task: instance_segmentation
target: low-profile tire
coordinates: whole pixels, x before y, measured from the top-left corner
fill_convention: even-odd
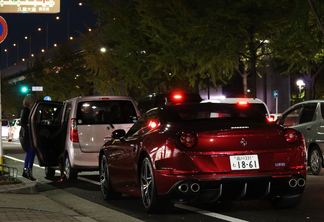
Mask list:
[[[277,208],[281,209],[290,208],[297,206],[300,203],[302,196],[300,193],[299,195],[287,196],[277,197],[271,200],[274,207]]]
[[[166,198],[158,197],[156,189],[154,174],[153,167],[149,158],[145,157],[142,161],[141,163],[140,172],[140,180],[141,196],[144,207],[148,213],[155,213],[164,211],[170,207],[170,201]]]
[[[68,155],[66,155],[64,161],[64,173],[67,180],[70,181],[77,179],[78,171],[73,168],[72,169],[71,163],[69,159]]]
[[[45,178],[49,179],[53,179],[55,175],[55,169],[51,167],[45,167]]]
[[[309,155],[309,162],[310,170],[313,175],[319,175],[323,164],[323,161],[321,151],[316,147],[312,149]]]
[[[102,193],[104,199],[106,200],[118,198],[120,195],[120,193],[115,192],[112,187],[111,183],[111,179],[108,166],[107,160],[105,155],[104,155],[100,158],[100,162],[99,173],[101,193]]]

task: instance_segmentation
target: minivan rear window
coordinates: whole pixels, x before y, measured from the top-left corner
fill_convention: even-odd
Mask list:
[[[112,100],[110,101],[91,101],[81,102],[78,104],[77,117],[77,121],[78,125],[97,124],[121,124],[134,123],[137,119],[137,115],[133,104],[131,101],[123,100]]]

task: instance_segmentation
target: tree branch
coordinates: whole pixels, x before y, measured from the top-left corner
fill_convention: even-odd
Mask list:
[[[308,0],[309,5],[311,9],[312,14],[314,15],[317,21],[317,24],[319,28],[323,34],[324,36],[324,27],[322,23],[321,22],[319,14],[317,13],[315,8],[315,4],[313,0]]]
[[[313,78],[316,78],[324,69],[324,63],[322,63],[322,64],[315,74],[314,74]]]

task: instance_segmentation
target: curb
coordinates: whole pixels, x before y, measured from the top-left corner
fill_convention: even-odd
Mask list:
[[[31,181],[23,177],[19,176],[18,175],[17,181],[18,179],[18,183],[14,184],[2,185],[0,187],[0,193],[11,193],[28,194],[37,193],[36,187],[37,183],[37,181]]]

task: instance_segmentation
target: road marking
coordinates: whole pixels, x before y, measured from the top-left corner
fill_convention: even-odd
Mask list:
[[[97,185],[101,186],[100,185],[100,182],[92,180],[79,176],[78,175],[78,179],[82,181]],[[4,157],[18,162],[24,163],[24,161],[10,156],[4,155]],[[33,164],[33,166],[43,169],[45,169],[45,167],[42,167],[37,164]],[[61,171],[57,170],[55,172],[60,174],[60,172]]]
[[[221,214],[208,211],[193,207],[187,205],[179,204],[175,204],[174,206],[181,209],[194,212],[194,213],[201,214],[207,216],[212,217],[226,221],[233,222],[248,222],[248,221],[232,217],[224,215]]]
[[[78,179],[85,182],[91,183],[95,185],[99,185],[100,186],[101,185],[100,182],[89,179],[79,176],[78,175]]]
[[[18,162],[24,163],[24,160],[21,160],[10,156],[4,155],[4,157]],[[33,164],[33,166],[43,169],[45,169],[45,168],[40,166],[37,164]]]

